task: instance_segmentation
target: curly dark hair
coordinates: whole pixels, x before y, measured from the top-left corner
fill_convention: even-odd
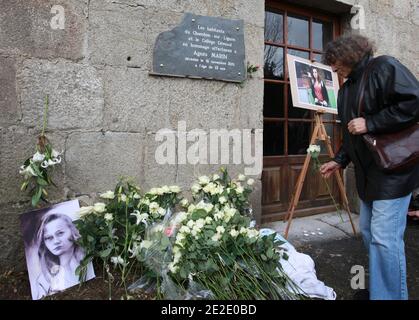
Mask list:
[[[344,35],[333,41],[328,43],[326,46],[322,61],[328,65],[334,64],[338,62],[348,67],[353,68],[366,54],[373,55],[375,50],[375,46],[373,42],[366,37],[356,34],[351,34],[347,35]]]

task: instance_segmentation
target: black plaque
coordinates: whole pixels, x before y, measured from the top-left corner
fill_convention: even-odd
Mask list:
[[[246,77],[243,20],[234,20],[221,18],[196,15],[190,13],[186,13],[181,24],[173,29],[159,34],[155,43],[153,59],[153,70],[150,74],[157,75],[176,76],[196,78],[201,78],[237,82],[243,81]]]

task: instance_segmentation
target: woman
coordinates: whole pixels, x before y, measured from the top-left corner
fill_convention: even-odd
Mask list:
[[[347,80],[339,90],[338,101],[338,113],[342,124],[343,144],[333,160],[323,165],[320,170],[324,177],[328,177],[337,170],[346,167],[351,161],[354,165],[357,189],[361,201],[360,216],[360,228],[365,245],[369,253],[369,267],[370,299],[408,299],[406,280],[406,263],[403,238],[406,225],[407,212],[412,192],[419,184],[419,166],[415,166],[402,172],[394,173],[385,172],[375,163],[372,154],[364,143],[361,135],[368,132],[377,133],[396,132],[412,125],[419,120],[419,83],[413,74],[395,58],[388,56],[373,58],[374,48],[368,39],[359,35],[349,35],[340,38],[328,44],[324,56],[324,63],[331,65],[334,71]],[[359,116],[358,101],[360,90],[364,90],[363,113]],[[368,65],[369,67],[364,87],[360,89],[360,83]],[[369,64],[374,58],[374,64]]]
[[[314,103],[317,105],[327,107],[329,106],[329,99],[327,90],[324,82],[321,78],[319,74],[318,69],[314,67],[311,68],[311,74],[309,71],[308,74],[310,81],[310,86],[312,94],[314,99]]]
[[[82,249],[75,242],[80,236],[78,231],[68,216],[64,214],[56,213],[43,215],[37,235],[37,241],[39,246],[38,253],[41,268],[41,272],[37,279],[37,299],[63,290],[79,283],[79,279],[75,272],[84,256]],[[94,272],[91,264],[89,264],[86,281],[94,277]]]

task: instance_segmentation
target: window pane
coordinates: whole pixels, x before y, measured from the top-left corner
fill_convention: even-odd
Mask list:
[[[264,83],[264,117],[284,117],[284,110],[283,106],[284,106],[283,88],[284,84],[280,84]]]
[[[282,122],[272,123],[264,123],[263,140],[263,150],[264,156],[277,155],[284,155],[284,125]]]
[[[287,19],[288,23],[288,44],[296,45],[302,47],[309,48],[309,22],[307,18],[300,17],[288,15]]]
[[[310,119],[312,118],[312,114],[311,110],[301,108],[293,106],[291,91],[290,87],[288,85],[288,118],[295,118],[306,119]]]
[[[284,59],[283,48],[267,45],[265,45],[264,58],[264,77],[270,79],[283,79],[284,75],[283,74],[283,67]]]
[[[289,49],[288,48],[288,53],[292,55],[307,59],[309,59],[309,52],[299,50]]]
[[[283,15],[278,13],[270,12],[266,11],[268,12],[265,12],[265,41],[269,41],[283,43]]]
[[[311,123],[297,122],[288,122],[288,154],[291,155],[305,154],[308,147],[311,135]]]
[[[333,24],[330,22],[325,22],[318,20],[313,20],[312,28],[313,36],[313,45],[314,49],[321,50],[321,52],[326,45],[326,44],[333,39]]]
[[[313,56],[314,60],[317,62],[322,63],[322,54],[314,53]]]

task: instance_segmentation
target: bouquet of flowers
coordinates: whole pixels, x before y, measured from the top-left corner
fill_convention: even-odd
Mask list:
[[[275,235],[260,236],[258,230],[250,226],[251,219],[245,212],[249,205],[248,198],[251,190],[248,186],[254,182],[247,180],[247,186],[243,187],[240,183],[246,180],[241,174],[237,180],[232,180],[223,168],[221,176],[215,175],[210,178],[206,176],[200,177],[198,182],[192,186],[194,203],[190,204],[184,198],[181,202],[185,210],[165,217],[163,221],[151,227],[150,232],[146,232],[150,246],[142,253],[146,266],[153,271],[156,278],[158,296],[171,299],[209,298],[220,299],[298,299],[302,293],[283,271],[279,262],[281,257],[286,258],[286,252],[279,247],[282,243],[275,240]],[[130,288],[142,288],[147,281],[147,276],[136,282]]]
[[[147,228],[155,223],[161,222],[168,211],[176,205],[180,200],[178,196],[181,190],[177,186],[154,188],[141,196],[139,187],[128,181],[121,180],[116,186],[114,191],[108,191],[100,195],[101,198],[106,199],[107,203],[97,203],[92,206],[88,206],[80,208],[80,219],[75,222],[81,236],[78,241],[84,249],[86,254],[78,270],[81,280],[89,262],[96,258],[102,261],[104,271],[108,277],[110,285],[114,278],[111,268],[119,270],[125,289],[127,276],[133,271],[142,270],[142,260],[138,259],[140,252],[150,246],[150,241],[145,240],[145,233]]]
[[[20,168],[19,173],[24,177],[24,181],[21,186],[21,191],[24,191],[30,188],[32,206],[36,207],[40,200],[47,202],[48,193],[46,189],[50,184],[56,186],[51,177],[51,171],[56,165],[61,163],[62,159],[61,155],[58,151],[54,150],[51,144],[45,135],[46,123],[46,118],[48,110],[48,97],[46,95],[44,113],[44,122],[42,132],[39,136],[37,141],[35,154],[25,160],[23,165]]]

